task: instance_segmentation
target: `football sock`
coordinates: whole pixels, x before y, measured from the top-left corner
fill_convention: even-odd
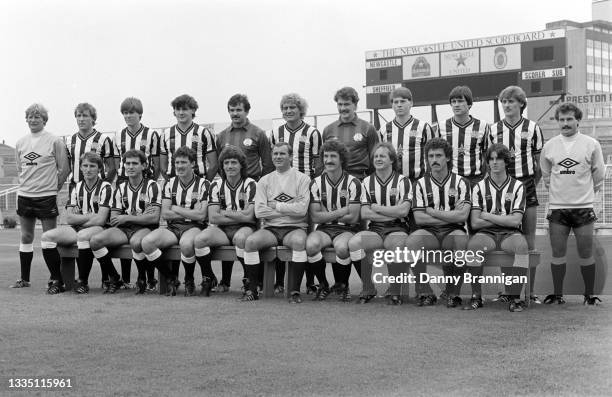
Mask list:
[[[92,268],[93,262],[93,254],[90,248],[79,248],[79,252],[77,260],[77,265],[79,276],[78,276],[82,283],[87,285],[90,272]]]
[[[33,257],[33,247],[32,243],[28,244],[21,243],[19,249],[20,262],[21,272],[21,279],[30,282],[30,273],[31,265]]]
[[[233,269],[234,261],[222,261],[222,274],[221,283],[225,285],[230,285],[232,273]]]
[[[53,242],[42,241],[41,244],[43,256],[44,259],[50,272],[51,279],[59,281],[62,283],[61,268],[61,258],[57,249],[57,244]]]
[[[141,260],[135,260],[136,265],[138,272],[137,280],[141,280],[146,281],[146,275],[148,267],[148,261],[145,259]]]
[[[306,266],[307,262],[298,262],[290,261],[290,265],[292,268],[291,272],[292,276],[292,280],[288,280],[289,286],[288,286],[291,293],[300,293],[300,289]]]
[[[200,267],[201,271],[203,277],[210,277],[208,278],[214,279],[215,277],[214,273],[212,269],[211,262],[212,254],[210,252],[205,255],[201,256],[196,256],[196,260]]]
[[[561,264],[551,264],[551,269],[553,281],[554,293],[556,295],[563,295],[563,283],[566,272],[566,263]]]
[[[181,262],[177,260],[172,260],[171,262],[171,266],[172,274],[174,279],[178,279],[179,275],[180,267]]]
[[[594,263],[590,265],[584,265],[580,266],[581,273],[584,281],[585,287],[585,291],[584,295],[589,296],[593,295],[594,291],[595,275],[595,265]]]
[[[277,258],[275,261],[275,284],[278,285],[284,285],[285,273],[285,263],[281,261]],[[263,280],[263,264],[261,264],[260,282],[264,281]],[[314,284],[314,279],[313,282]]]
[[[123,258],[120,260],[121,266],[121,274],[122,280],[126,283],[130,283],[131,277],[131,265],[132,259],[129,259]]]
[[[468,266],[466,270],[466,272],[471,274],[474,277],[478,276],[482,276],[483,270],[482,266]],[[482,294],[482,284],[478,281],[472,281],[471,286],[473,295],[481,296]]]

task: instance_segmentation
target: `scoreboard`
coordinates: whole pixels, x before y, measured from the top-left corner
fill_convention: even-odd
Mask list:
[[[529,32],[388,49],[367,51],[365,56],[366,76],[366,97],[367,107],[371,109],[390,108],[388,96],[393,89],[404,85],[412,91],[415,105],[448,104],[448,94],[453,87],[464,84],[471,88],[475,101],[492,100],[508,85],[518,85],[524,89],[528,97],[561,95],[566,92],[566,68],[567,62],[565,29],[559,29]]]

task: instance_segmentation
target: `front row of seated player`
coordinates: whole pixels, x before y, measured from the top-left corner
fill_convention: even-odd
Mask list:
[[[331,140],[323,145],[324,173],[313,180],[291,167],[292,147],[284,142],[273,147],[274,171],[257,182],[245,176],[246,162],[244,154],[233,146],[225,147],[219,158],[221,178],[211,183],[193,173],[194,152],[186,147],[178,148],[174,156],[177,175],[166,183],[161,196],[156,182],[142,177],[147,158],[139,151],[128,151],[124,156],[127,178],[112,194],[110,185],[98,179],[101,159],[91,152],[82,156],[84,179],[73,189],[68,206],[67,222],[73,227],[62,227],[42,234],[43,253],[51,274],[48,294],[63,292],[57,245],[77,245],[79,249],[77,293],[88,293],[88,276],[95,256],[109,278],[106,292],[115,293],[120,278],[113,266],[108,249],[129,243],[138,268],[137,294],[146,292],[146,270],[153,265],[168,281],[168,295],[176,295],[176,277],[167,262],[160,259],[164,248],[179,244],[185,273],[185,296],[195,294],[194,270],[197,261],[202,271],[202,295],[209,295],[215,279],[211,266],[211,247],[233,244],[244,271],[244,301],[258,300],[262,269],[259,250],[284,244],[292,250],[293,279],[289,280],[290,302],[301,303],[300,288],[305,267],[310,266],[319,281],[315,300],[324,300],[334,290],[344,302],[351,300],[348,282],[352,266],[360,273],[366,250],[406,247],[416,250],[500,249],[516,255],[514,267],[505,270],[507,274],[524,275],[528,265],[527,244],[519,229],[525,202],[522,184],[505,173],[510,154],[505,145],[493,144],[485,155],[491,174],[474,186],[448,169],[453,151],[445,139],[436,138],[428,142],[425,150],[430,172],[413,183],[395,170],[399,158],[390,143],[380,143],[373,152],[374,173],[361,182],[344,171],[346,148],[342,142]],[[437,299],[428,282],[421,282],[420,274],[426,271],[425,262],[388,263],[389,275],[398,275],[412,268],[417,280],[417,306],[435,305]],[[365,260],[359,303],[368,303],[377,293],[371,275],[373,266]],[[338,258],[332,265],[335,283],[331,288],[326,278],[322,249],[334,246]],[[460,284],[449,283],[443,293],[450,308],[462,304],[459,296]],[[386,294],[390,305],[402,304],[400,284],[392,284]],[[509,305],[511,311],[521,311],[524,303],[519,298],[522,284],[516,284]],[[473,297],[464,309],[482,308],[480,284],[473,283]],[[445,276],[462,275],[466,268],[450,265],[443,267]],[[467,270],[474,275],[482,274],[482,263],[468,262]],[[469,241],[464,227],[471,212],[471,225],[477,232]],[[417,228],[411,234],[406,220],[412,207]],[[308,213],[318,228],[307,236]],[[368,230],[359,231],[359,217],[369,222]],[[160,208],[162,217],[167,221],[167,228],[159,228]],[[256,229],[256,217],[262,221],[262,229]],[[103,229],[110,210],[110,227]]]

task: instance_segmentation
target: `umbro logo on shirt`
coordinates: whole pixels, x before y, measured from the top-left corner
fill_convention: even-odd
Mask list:
[[[280,202],[284,203],[289,202],[293,200],[293,197],[290,196],[284,193],[281,193],[281,194],[275,197],[274,200]]]
[[[33,161],[41,157],[42,156],[34,152],[31,152],[23,156],[27,160],[29,160],[29,162],[25,164],[30,166],[32,165],[36,165],[38,164]]]
[[[560,174],[575,174],[575,171],[569,169],[579,165],[579,163],[574,160],[570,158],[566,158],[561,161],[557,164],[566,169],[560,171]]]

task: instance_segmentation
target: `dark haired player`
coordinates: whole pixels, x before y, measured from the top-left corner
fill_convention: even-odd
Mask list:
[[[120,286],[119,275],[113,265],[108,248],[130,243],[134,259],[139,270],[139,280],[146,265],[146,260],[141,245],[142,238],[159,226],[160,207],[161,203],[158,185],[154,180],[144,178],[143,172],[147,164],[147,159],[144,153],[139,150],[129,150],[124,155],[123,160],[128,180],[119,185],[113,194],[110,222],[111,227],[93,236],[90,240],[90,246],[95,258],[100,262],[100,266],[108,275],[108,281],[105,293],[115,293]]]
[[[507,171],[510,176],[521,181],[524,187],[526,198],[526,207],[522,223],[522,231],[526,238],[530,250],[535,249],[535,236],[537,220],[537,208],[539,204],[536,192],[536,187],[541,177],[540,166],[540,153],[543,146],[543,137],[540,127],[533,121],[526,119],[522,115],[527,105],[526,95],[522,88],[515,86],[508,86],[501,91],[499,98],[505,115],[504,119],[491,126],[490,143],[502,143],[510,150],[510,160]],[[535,282],[530,285],[531,300],[536,303],[541,303],[538,297],[532,293]],[[530,267],[530,279],[535,280],[536,267]],[[499,299],[503,301],[507,300],[503,294]],[[503,273],[506,268],[502,268]]]
[[[358,233],[351,237],[348,244],[352,263],[357,269],[361,269],[361,276],[363,284],[358,303],[366,304],[378,294],[371,278],[372,263],[362,261],[365,256],[365,251],[381,248],[388,250],[394,250],[398,247],[403,247],[409,231],[406,219],[410,210],[412,199],[412,187],[409,180],[395,170],[398,162],[397,153],[390,142],[376,144],[373,154],[374,173],[364,179],[362,183],[361,210],[361,218],[370,222],[367,230]],[[401,284],[391,284],[387,293],[388,304],[401,305],[400,290]],[[390,275],[399,275],[402,266],[397,263],[388,263],[388,270]]]
[[[268,174],[274,170],[274,166],[272,162],[270,141],[267,135],[262,129],[250,122],[248,115],[250,111],[251,105],[247,96],[242,94],[235,94],[228,99],[227,106],[227,110],[231,120],[231,125],[217,135],[217,149],[219,153],[227,146],[234,146],[238,148],[245,154],[247,165],[246,175],[251,178],[257,181],[264,175]],[[222,280],[228,280],[231,278],[233,262],[227,261],[222,262]],[[217,290],[222,292],[227,291],[225,284],[218,286]],[[282,286],[283,281],[281,277],[278,284]]]
[[[165,185],[162,200],[162,216],[167,222],[167,228],[158,228],[147,235],[142,240],[142,249],[150,266],[156,268],[167,278],[167,295],[176,295],[176,276],[161,258],[163,249],[178,244],[181,252],[181,261],[185,270],[185,296],[193,296],[195,292],[194,270],[196,261],[193,242],[194,238],[206,225],[208,196],[210,188],[210,182],[194,173],[195,164],[197,160],[195,151],[183,145],[173,153],[174,167],[177,176],[172,177]],[[138,292],[143,294],[145,290],[144,272],[139,267]]]
[[[292,250],[292,260],[290,264],[293,268],[294,279],[289,280],[290,302],[295,303],[301,303],[300,288],[303,275],[307,260],[307,255],[305,250],[308,206],[310,198],[309,189],[310,179],[304,174],[291,167],[292,161],[292,147],[286,142],[279,142],[274,146],[272,157],[276,170],[262,177],[258,183],[255,198],[255,216],[262,220],[263,227],[247,237],[244,250],[245,269],[248,280],[245,284],[245,295],[242,300],[249,301],[258,299],[257,284],[252,281],[258,279],[258,270],[261,266],[259,250],[273,246],[284,245]]]
[[[471,209],[469,184],[466,179],[450,171],[450,165],[453,158],[451,144],[444,138],[434,138],[425,145],[425,153],[430,171],[418,180],[415,187],[415,198],[414,213],[415,221],[419,229],[410,234],[405,244],[409,248],[415,250],[465,250],[467,243],[467,237],[465,226]],[[417,306],[431,306],[437,302],[437,297],[433,293],[430,284],[421,282],[421,274],[426,272],[426,261],[417,261],[413,268],[416,278],[417,302]],[[447,308],[458,307],[462,302],[460,295],[461,283],[447,283],[441,297],[447,299]],[[459,276],[461,281],[463,274],[463,268],[451,263],[444,263],[443,268],[444,276]]]
[[[322,138],[324,143],[331,139],[338,139],[347,146],[348,154],[346,169],[347,172],[361,181],[373,172],[374,168],[371,162],[371,157],[374,148],[380,140],[379,135],[374,126],[368,122],[361,119],[357,116],[356,111],[359,98],[357,91],[351,87],[343,87],[336,92],[334,96],[334,100],[337,104],[337,108],[339,113],[339,119],[324,128]]]
[[[489,174],[473,188],[472,198],[471,221],[472,227],[476,232],[469,240],[467,248],[468,252],[501,250],[514,255],[514,262],[513,267],[501,269],[506,276],[526,276],[529,264],[528,245],[524,235],[521,231],[521,224],[525,207],[525,201],[524,187],[522,183],[508,174],[507,169],[512,163],[512,154],[504,144],[497,143],[489,146],[484,158],[489,168]],[[477,279],[472,284],[472,296],[469,304],[463,309],[474,310],[483,307],[481,282],[477,278],[482,275],[482,263],[473,262],[471,257],[466,256],[467,272]],[[514,312],[522,312],[526,304],[520,298],[523,283],[513,283],[509,289],[509,311]]]
[[[115,165],[118,171],[117,176],[116,186],[128,179],[121,159],[128,150],[138,149],[144,153],[148,160],[145,172],[145,177],[150,178],[156,181],[160,174],[160,137],[158,132],[143,125],[141,121],[144,109],[142,103],[138,98],[128,97],[120,104],[120,111],[127,126],[116,133],[114,141],[115,145]],[[122,279],[129,284],[131,268],[131,259],[121,259],[121,267]],[[151,292],[156,289],[157,281],[155,278],[155,269],[151,267],[147,269],[147,290]]]
[[[389,96],[395,116],[393,120],[386,123],[379,131],[383,141],[387,142],[391,142],[396,149],[398,154],[398,171],[409,178],[412,183],[423,176],[426,170],[424,150],[425,144],[437,135],[428,123],[422,121],[417,119],[411,115],[411,109],[413,105],[413,98],[412,93],[407,87],[399,87],[392,91]]]
[[[102,180],[99,175],[103,167],[103,161],[97,153],[89,151],[83,154],[79,162],[81,179],[71,191],[66,213],[66,220],[69,226],[61,226],[44,232],[41,238],[41,244],[43,256],[51,275],[47,294],[55,294],[64,292],[64,281],[61,274],[61,259],[56,245],[70,246],[76,243],[79,251],[77,262],[79,277],[74,291],[79,294],[85,294],[89,293],[88,278],[92,267],[93,255],[89,245],[91,237],[103,231],[110,212],[110,206],[112,195],[112,188],[110,183]]]
[[[601,300],[593,295],[595,278],[595,261],[592,254],[594,223],[597,219],[593,207],[596,192],[600,190],[604,180],[605,170],[601,146],[597,140],[580,133],[578,129],[583,113],[574,103],[563,103],[556,108],[555,115],[561,133],[548,141],[543,148],[540,161],[544,182],[549,191],[549,212],[547,216],[549,223],[549,233],[552,250],[552,262],[551,267],[554,289],[554,293],[545,298],[544,303],[565,303],[563,296],[563,281],[565,276],[567,241],[570,230],[574,232],[578,252],[580,269],[585,285],[584,304],[595,305]]]
[[[256,182],[247,176],[247,168],[246,157],[239,148],[232,146],[226,146],[219,156],[221,179],[214,180],[211,186],[208,207],[208,215],[211,225],[197,235],[194,240],[196,259],[201,268],[203,278],[202,287],[202,294],[208,297],[213,286],[213,282],[216,278],[211,267],[211,248],[223,245],[235,245],[236,255],[243,268],[244,273],[243,282],[246,286],[247,280],[244,259],[244,250],[246,238],[256,230],[256,221],[254,213],[254,204],[256,189]],[[221,292],[229,291],[231,274],[224,273],[217,290]]]
[[[25,118],[31,133],[19,139],[16,144],[16,160],[19,179],[19,186],[17,204],[17,214],[20,218],[20,232],[21,236],[19,251],[21,277],[9,287],[14,288],[30,287],[30,273],[33,256],[33,243],[36,218],[41,220],[43,233],[56,227],[58,213],[57,202],[57,196],[70,172],[70,167],[66,147],[62,139],[48,132],[44,128],[49,118],[47,109],[40,104],[32,104],[25,111]]]
[[[472,186],[482,179],[486,171],[483,157],[488,141],[489,127],[486,122],[475,118],[470,115],[470,109],[473,103],[473,97],[470,88],[466,86],[458,86],[453,88],[449,94],[449,100],[453,113],[453,117],[440,124],[440,136],[448,141],[452,149],[452,172],[466,178]]]
[[[313,180],[310,185],[310,217],[312,222],[318,224],[317,229],[309,234],[306,241],[306,252],[308,256],[308,265],[320,283],[316,287],[315,300],[324,301],[330,292],[329,284],[325,274],[325,261],[321,253],[323,248],[333,246],[336,252],[336,262],[332,263],[337,290],[342,291],[344,300],[348,298],[348,285],[351,269],[351,264],[348,241],[358,231],[361,193],[361,183],[345,171],[347,152],[346,146],[338,140],[331,140],[324,143],[321,151],[323,155],[324,173]]]
[[[177,124],[166,130],[162,133],[160,152],[160,164],[162,174],[166,180],[176,176],[175,167],[172,155],[180,147],[187,146],[196,152],[196,160],[193,173],[210,181],[216,176],[218,165],[215,139],[210,130],[197,124],[193,121],[199,107],[197,101],[192,96],[184,94],[175,98],[171,103]],[[172,270],[178,285],[178,276],[180,265],[180,261],[172,261]]]

